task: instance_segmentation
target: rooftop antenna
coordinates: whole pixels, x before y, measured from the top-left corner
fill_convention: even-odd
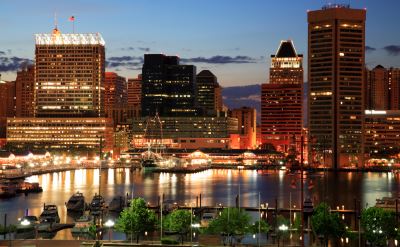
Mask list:
[[[59,29],[57,27],[58,22],[57,21],[57,14],[55,11],[54,16],[54,21],[55,29]]]

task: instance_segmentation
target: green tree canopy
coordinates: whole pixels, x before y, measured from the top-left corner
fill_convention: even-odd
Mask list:
[[[261,233],[268,234],[271,229],[271,227],[266,221],[262,220],[260,221],[256,221],[252,226],[251,224],[250,232],[254,234],[258,234],[259,232]]]
[[[314,210],[313,214],[311,217],[311,222],[312,228],[314,232],[318,237],[323,236],[326,247],[327,246],[329,238],[333,238],[337,239],[343,237],[346,233],[346,229],[344,224],[339,217],[338,213],[332,213],[329,206],[325,203],[320,203]]]
[[[363,228],[366,239],[372,244],[378,246],[386,246],[386,242],[388,239],[395,238],[397,233],[396,230],[396,221],[394,212],[389,211],[381,208],[374,207],[370,207],[370,208],[363,210],[361,216],[361,224]]]
[[[181,235],[181,240],[183,244],[183,236],[189,232],[191,225],[191,212],[188,210],[177,209],[168,214],[163,222],[163,227],[169,231],[174,232],[175,232]]]
[[[225,208],[221,213],[221,215],[215,219],[211,221],[208,227],[208,232],[215,234],[221,234],[228,237],[230,244],[232,239],[237,240],[239,236],[242,236],[247,233],[251,233],[250,223],[251,219],[250,215],[243,210],[236,208]]]
[[[128,235],[135,235],[138,243],[139,237],[143,235],[146,231],[151,232],[156,229],[157,221],[157,217],[155,213],[149,209],[147,207],[145,200],[142,198],[137,198],[132,200],[130,207],[123,210],[120,215],[116,223],[115,228],[118,231],[123,232]]]

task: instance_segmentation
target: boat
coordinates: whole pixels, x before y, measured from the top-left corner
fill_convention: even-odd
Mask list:
[[[92,200],[89,206],[91,213],[91,214],[95,215],[99,215],[105,208],[105,202],[104,198],[100,195],[95,194],[95,195]]]
[[[161,155],[151,151],[149,146],[149,150],[148,150],[141,154],[141,158],[140,163],[141,167],[146,169],[159,167],[162,160],[162,159]]]
[[[93,222],[93,218],[89,215],[84,215],[75,220],[75,224],[71,231],[72,234],[85,234],[89,233],[89,228],[90,226]]]
[[[19,222],[16,226],[16,231],[15,229],[16,237],[19,239],[35,238],[35,230],[39,223],[38,218],[35,216],[28,216],[28,215],[18,219],[18,223]]]
[[[156,160],[150,159],[145,159],[141,160],[141,167],[146,168],[154,168],[158,166]]]
[[[125,198],[122,196],[117,196],[119,197],[114,197],[110,203],[108,207],[108,209],[109,211],[120,212],[124,209],[125,205]]]
[[[149,117],[146,121],[145,134],[144,132],[142,143],[145,143],[147,146],[147,150],[141,154],[140,164],[143,169],[147,170],[151,170],[155,168],[160,166],[164,159],[163,155],[165,148],[163,141],[162,127],[162,123],[157,112],[153,119]]]
[[[384,197],[381,199],[376,199],[376,202],[375,207],[381,208],[392,211],[396,211],[396,204],[398,204],[398,209],[400,209],[400,205],[398,200],[399,200],[398,198],[390,197]],[[397,203],[395,202],[398,201]]]
[[[83,195],[83,194],[78,191],[72,195],[66,204],[67,210],[70,211],[85,211],[86,208],[85,199]]]
[[[10,198],[16,196],[16,194],[17,188],[14,186],[7,183],[0,183],[0,198]]]
[[[201,218],[200,225],[203,227],[208,227],[209,223],[216,218],[216,213],[214,212],[204,212]]]
[[[311,199],[312,198],[307,198],[304,200],[303,207],[303,211],[306,213],[312,213],[314,208],[313,203]]]
[[[43,188],[36,182],[32,183],[28,182],[22,182],[17,190],[18,193],[38,193],[43,192]]]
[[[40,223],[58,223],[60,222],[60,218],[58,214],[58,210],[56,205],[52,205],[48,204],[50,205],[44,205],[44,208],[42,213],[39,218]]]

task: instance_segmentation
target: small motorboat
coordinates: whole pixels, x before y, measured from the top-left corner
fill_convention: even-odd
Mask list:
[[[382,208],[386,210],[392,211],[396,211],[396,204],[397,204],[397,208],[400,209],[400,200],[393,197],[384,197],[381,199],[376,199],[376,203],[375,207]],[[397,203],[396,202],[397,200]]]
[[[38,218],[35,216],[30,216],[28,215],[18,219],[18,223],[16,226],[16,228],[15,233],[17,238],[27,239],[28,238],[34,238],[36,234],[35,231],[37,227],[39,224]]]
[[[5,184],[0,184],[0,198],[10,198],[16,196],[16,189]]]
[[[70,198],[66,204],[67,210],[70,211],[85,211],[86,209],[85,199],[82,193],[78,192],[75,192]]]
[[[44,208],[42,213],[39,218],[40,223],[58,223],[60,222],[60,218],[58,212],[57,206],[55,205],[44,205]]]
[[[108,209],[109,211],[120,212],[124,209],[125,205],[125,198],[122,196],[117,196],[119,197],[114,197],[110,203]]]
[[[104,198],[100,195],[95,194],[95,195],[92,200],[89,206],[91,213],[91,214],[95,215],[99,215],[105,208],[105,202]]]
[[[32,183],[28,182],[22,182],[17,190],[18,193],[38,193],[43,192],[43,190],[41,186],[36,182]]]

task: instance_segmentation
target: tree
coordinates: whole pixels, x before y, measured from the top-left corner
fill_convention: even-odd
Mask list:
[[[254,234],[258,234],[259,232],[263,233],[268,234],[271,229],[271,227],[266,221],[262,220],[260,221],[256,221],[252,226],[251,224],[250,232]]]
[[[151,232],[156,229],[157,221],[157,217],[155,213],[149,209],[147,207],[146,203],[143,198],[137,198],[132,200],[130,207],[123,210],[120,215],[115,226],[117,231],[123,232],[127,235],[135,235],[138,244],[139,241],[139,237],[146,232]]]
[[[329,246],[328,245],[329,238],[335,238],[337,239],[343,237],[346,233],[346,229],[344,224],[339,217],[338,213],[331,213],[329,206],[325,203],[320,203],[314,210],[313,214],[311,217],[311,222],[312,228],[314,232],[317,237],[322,236],[324,240],[325,246]]]
[[[235,243],[236,241],[240,242],[241,238],[247,233],[251,232],[250,225],[251,216],[243,210],[236,208],[225,208],[221,213],[221,215],[215,219],[211,221],[208,227],[208,232],[215,234],[221,234],[224,238],[223,243],[227,239],[229,244]]]
[[[396,229],[396,221],[394,212],[389,211],[381,208],[374,207],[370,207],[370,208],[363,210],[361,216],[361,224],[364,230],[365,237],[372,245],[381,246],[386,246],[386,242],[390,239],[395,238],[397,234]]]
[[[98,229],[96,225],[97,224],[90,224],[88,231],[89,229],[89,234],[95,241],[95,245],[93,246],[97,247],[102,245],[100,243],[99,240],[99,234]]]
[[[168,230],[172,232],[175,232],[179,234],[181,238],[181,242],[183,245],[183,236],[187,234],[190,229],[191,225],[191,212],[188,210],[177,209],[168,214],[163,222],[163,227]]]

